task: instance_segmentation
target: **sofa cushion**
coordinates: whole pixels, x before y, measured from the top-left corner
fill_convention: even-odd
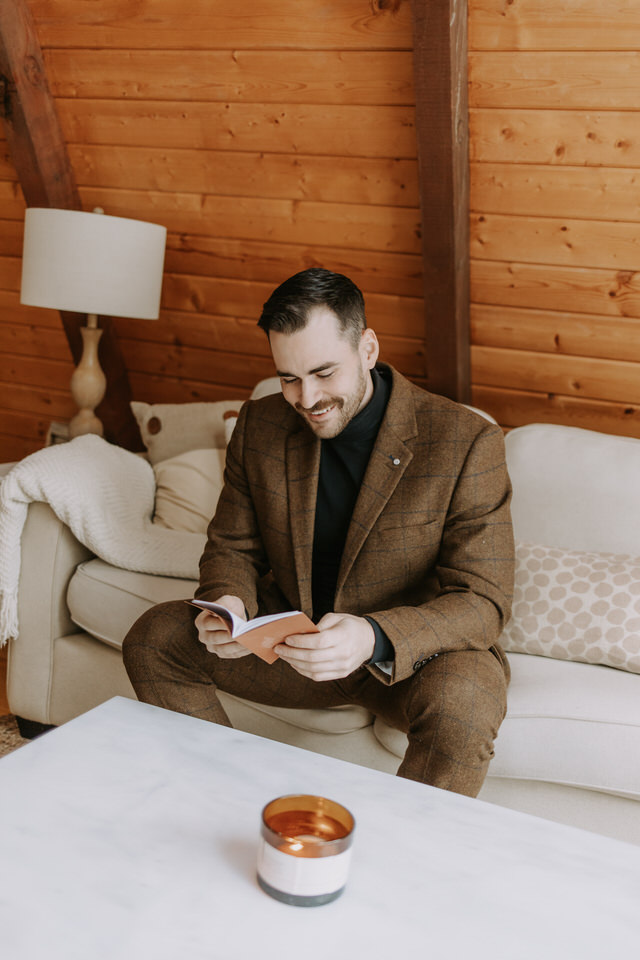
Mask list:
[[[508,651],[602,664],[640,674],[640,559],[622,555],[576,552],[538,545],[518,543],[516,551],[516,571],[512,617],[500,638],[501,645]]]
[[[133,400],[130,405],[139,427],[142,439],[147,451],[149,461],[153,464],[176,456],[189,450],[209,448],[224,448],[226,441],[224,420],[226,415],[237,414],[243,403],[242,399],[229,401],[184,403],[180,404],[150,404]]]
[[[566,549],[638,555],[640,540],[640,512],[637,508],[637,489],[640,472],[640,440],[583,429],[551,424],[529,424],[510,431],[505,438],[507,464],[513,485],[512,515],[516,539],[523,542],[541,543]]]
[[[206,534],[209,523],[214,513],[222,487],[226,453],[225,449],[203,449],[188,451],[172,458],[158,462],[153,466],[156,483],[154,522],[164,527]]]
[[[168,578],[136,573],[114,567],[98,559],[91,559],[79,565],[69,584],[67,601],[73,622],[88,633],[114,647],[121,648],[124,637],[135,620],[153,604],[175,599],[184,599],[192,596],[196,586],[196,581]],[[362,707],[350,705],[330,710],[313,709],[297,710],[256,705],[256,709],[277,719],[283,719],[305,731],[315,731],[331,734],[345,734],[372,725],[372,715]]]
[[[253,400],[259,399],[272,394],[281,392],[281,382],[279,377],[270,377],[259,381],[254,388],[249,398]]]
[[[151,606],[168,600],[192,598],[197,582],[193,580],[163,577],[128,571],[111,565],[99,559],[91,559],[78,566],[69,584],[66,598],[72,621],[93,636],[112,646],[120,648],[124,637],[135,620]]]
[[[640,718],[638,712],[640,677],[606,667],[511,653],[507,655],[513,672],[508,694],[508,710],[495,744],[495,755],[488,774],[493,777],[542,781],[607,792],[640,799]],[[400,759],[406,748],[406,736],[377,718],[373,729],[379,741]]]
[[[168,528],[200,533],[205,533],[215,510],[222,487],[225,462],[225,450],[237,422],[241,401],[224,401],[216,403],[160,404],[154,405],[133,401],[131,407],[137,419],[150,461],[153,465],[156,481],[156,495],[153,522]],[[259,381],[251,395],[252,400],[280,391],[280,381],[277,377]],[[202,448],[193,447],[198,443],[202,443]]]

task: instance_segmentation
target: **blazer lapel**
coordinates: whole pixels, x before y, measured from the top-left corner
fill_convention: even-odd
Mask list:
[[[321,445],[319,441],[308,429],[302,428],[291,434],[287,442],[287,483],[291,537],[293,554],[300,599],[300,610],[310,611],[312,604],[311,582],[312,568],[312,555],[319,465]]]
[[[343,586],[356,558],[384,507],[389,500],[413,457],[412,451],[405,441],[417,436],[417,424],[412,400],[407,391],[402,389],[401,383],[394,377],[393,389],[366,471],[350,524],[340,566],[336,588],[336,597]]]

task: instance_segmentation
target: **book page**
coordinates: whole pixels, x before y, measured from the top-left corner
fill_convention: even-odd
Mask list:
[[[278,657],[272,648],[292,634],[318,632],[317,628],[307,615],[299,611],[291,611],[258,617],[248,621],[244,621],[225,607],[214,602],[197,599],[193,599],[186,602],[217,614],[226,622],[231,636],[239,643],[268,663],[274,662]]]
[[[200,608],[208,610],[216,614],[223,619],[226,623],[232,636],[235,637],[238,630],[242,630],[246,622],[224,606],[213,602],[197,599],[187,600],[187,602]]]
[[[277,615],[273,617],[257,618],[263,622],[257,626],[252,626],[256,621],[249,621],[246,630],[236,638],[238,643],[244,646],[268,663],[274,662],[278,657],[273,648],[293,634],[313,633],[318,632],[318,628],[304,613],[296,611],[286,615]]]

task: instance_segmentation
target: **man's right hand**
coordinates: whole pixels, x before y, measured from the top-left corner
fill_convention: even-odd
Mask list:
[[[224,659],[234,659],[249,655],[250,651],[232,639],[224,622],[220,617],[208,610],[202,610],[195,619],[199,641],[204,644],[209,652],[215,654]],[[229,609],[241,619],[246,620],[246,616],[243,602],[237,596],[225,595],[214,601]]]

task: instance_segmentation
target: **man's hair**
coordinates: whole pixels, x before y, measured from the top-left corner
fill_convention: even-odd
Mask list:
[[[359,288],[346,276],[321,268],[313,267],[297,273],[278,286],[265,303],[258,324],[269,335],[272,331],[288,334],[304,329],[308,322],[310,310],[316,306],[326,306],[336,315],[341,332],[357,347],[366,324],[364,297]]]

